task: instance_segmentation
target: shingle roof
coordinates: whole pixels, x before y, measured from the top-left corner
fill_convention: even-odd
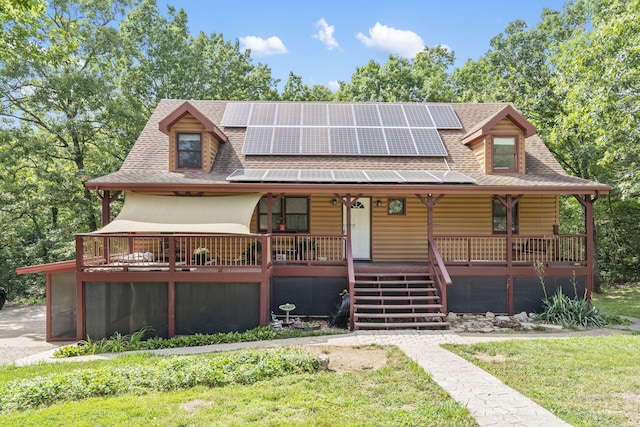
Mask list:
[[[232,185],[225,178],[237,169],[326,169],[411,170],[455,170],[473,178],[478,182],[473,186],[538,187],[567,187],[606,191],[608,186],[570,176],[566,173],[537,135],[526,138],[526,175],[512,174],[501,174],[487,175],[483,173],[479,161],[471,150],[460,141],[463,137],[481,126],[510,104],[503,103],[463,104],[451,104],[464,128],[453,130],[438,130],[448,152],[447,157],[436,157],[298,156],[243,155],[242,150],[246,128],[220,127],[230,142],[220,146],[211,172],[169,172],[169,137],[159,130],[159,123],[183,104],[185,100],[162,100],[154,111],[119,171],[89,181],[86,185],[152,185],[156,184],[187,185]],[[227,101],[189,100],[189,103],[218,127],[222,120]]]

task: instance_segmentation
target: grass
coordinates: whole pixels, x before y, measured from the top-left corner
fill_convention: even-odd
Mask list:
[[[513,340],[472,345],[450,345],[446,347],[485,370],[574,426],[631,426],[640,425],[640,347],[640,335],[613,335],[597,337],[577,337],[562,339]]]
[[[609,287],[605,289],[603,293],[593,293],[592,298],[593,304],[600,310],[611,314],[628,316],[640,318],[640,283],[626,285]]]
[[[63,425],[86,426],[102,425],[117,426],[147,425],[152,426],[197,426],[214,425],[237,426],[391,426],[477,426],[476,422],[463,407],[454,401],[417,365],[396,348],[388,348],[387,365],[377,370],[365,369],[352,373],[340,374],[325,371],[287,375],[247,385],[235,384],[222,387],[197,386],[189,389],[165,392],[151,392],[141,395],[128,394],[116,397],[89,398],[75,402],[61,402],[45,408],[1,413],[2,425],[38,426],[42,425],[53,426]],[[39,365],[21,368],[0,367],[0,381],[35,379],[52,371],[61,374],[73,375],[79,369],[95,368],[101,372],[120,367],[134,368],[146,362],[150,356],[130,355],[109,361]],[[206,359],[212,355],[189,356]]]

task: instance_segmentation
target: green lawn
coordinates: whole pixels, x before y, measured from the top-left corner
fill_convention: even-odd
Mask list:
[[[599,309],[611,314],[623,315],[640,318],[640,284],[630,285],[605,288],[603,293],[594,293],[592,299],[594,305]]]
[[[454,401],[417,365],[396,348],[388,348],[387,365],[379,369],[367,367],[353,373],[319,372],[287,375],[246,385],[234,384],[221,387],[198,386],[182,390],[121,395],[117,397],[88,398],[79,401],[58,403],[44,408],[0,413],[0,424],[27,426],[93,426],[98,425],[121,426],[207,426],[211,425],[240,426],[477,426],[476,422],[463,407]],[[14,380],[34,379],[52,372],[73,375],[76,369],[96,368],[100,375],[109,370],[123,367],[130,368],[149,362],[148,356],[133,355],[109,361],[82,363],[49,364],[20,368],[0,366],[0,380],[4,384]],[[201,355],[189,357],[206,358],[213,355]]]
[[[597,337],[576,337],[565,339],[547,339],[515,340],[487,343],[468,346],[460,345],[446,347],[477,365],[574,426],[635,426],[640,424],[640,335],[614,335]]]

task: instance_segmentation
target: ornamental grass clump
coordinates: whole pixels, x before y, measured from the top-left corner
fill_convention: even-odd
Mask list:
[[[582,298],[578,297],[576,280],[575,275],[572,279],[572,283],[574,291],[574,297],[572,298],[564,294],[561,287],[557,288],[556,293],[549,298],[544,279],[544,267],[538,262],[535,267],[544,292],[543,305],[543,310],[541,314],[535,315],[537,320],[566,327],[600,328],[607,325],[606,317],[594,306],[586,299],[586,291]]]

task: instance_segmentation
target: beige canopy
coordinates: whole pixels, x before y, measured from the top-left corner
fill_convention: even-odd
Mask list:
[[[177,196],[160,196],[143,194],[132,192],[126,192],[124,205],[119,215],[110,223],[95,233],[117,233],[142,232],[157,233],[161,232],[180,233],[206,233],[249,234],[251,219],[255,208],[262,194],[254,194],[234,196],[191,197]]]

